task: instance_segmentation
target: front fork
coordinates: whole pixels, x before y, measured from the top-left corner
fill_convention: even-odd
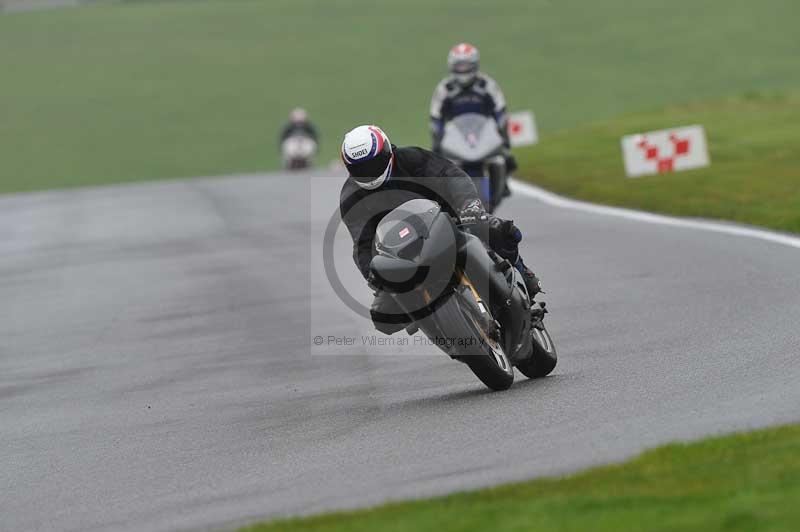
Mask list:
[[[452,288],[455,293],[450,293],[444,297],[461,297],[461,301],[472,308],[462,310],[465,312],[469,312],[481,329],[481,333],[489,340],[500,342],[500,325],[491,314],[489,307],[468,277],[462,270],[457,270],[455,278],[456,282]],[[442,328],[436,319],[432,321],[438,331],[431,331],[429,319],[435,317],[431,315],[421,320],[421,327],[428,335],[432,333],[436,336],[443,334]],[[426,306],[437,304],[430,292],[424,288],[420,290],[420,297]],[[408,331],[412,334],[420,327],[411,327]]]

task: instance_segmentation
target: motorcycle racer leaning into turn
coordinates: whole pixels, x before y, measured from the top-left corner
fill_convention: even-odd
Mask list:
[[[523,235],[511,220],[504,220],[488,213],[484,210],[471,178],[448,160],[420,147],[396,147],[381,129],[373,125],[361,125],[346,134],[341,147],[341,156],[349,175],[342,188],[340,196],[340,215],[354,242],[353,258],[362,275],[370,282],[369,264],[375,253],[373,243],[376,229],[383,216],[411,199],[424,198],[440,203],[442,209],[458,219],[486,220],[488,243],[492,250],[515,266],[522,275],[531,298],[541,290],[540,282],[534,273],[525,266],[517,248]],[[377,289],[370,311],[372,320],[377,330],[386,334],[398,332],[411,322],[388,293]]]
[[[505,97],[498,83],[492,78],[480,70],[480,54],[476,47],[467,43],[459,43],[450,50],[447,60],[450,75],[441,80],[434,90],[430,105],[430,126],[432,137],[432,148],[435,153],[440,154],[441,141],[444,134],[445,124],[457,116],[468,113],[477,113],[494,119],[507,151],[505,155],[507,171],[511,175],[517,168],[516,160],[510,153],[510,141],[507,128],[506,102]]]

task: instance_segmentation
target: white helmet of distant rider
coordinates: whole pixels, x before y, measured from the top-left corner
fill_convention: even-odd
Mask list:
[[[345,135],[341,149],[341,156],[351,178],[362,188],[370,190],[378,188],[388,179],[391,174],[394,159],[391,144],[386,134],[378,127],[374,125],[363,125],[355,128]]]
[[[298,107],[293,109],[290,113],[289,118],[292,123],[298,124],[307,122],[308,118],[307,112],[304,108]]]
[[[479,63],[480,55],[478,49],[474,46],[468,43],[460,43],[452,47],[448,55],[448,67],[451,74],[454,77],[458,84],[464,87],[470,86],[476,79],[479,69]]]

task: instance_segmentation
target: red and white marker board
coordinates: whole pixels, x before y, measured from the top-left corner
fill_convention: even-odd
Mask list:
[[[638,177],[704,167],[710,165],[706,136],[702,125],[692,125],[625,136],[621,140],[625,170],[628,177]]]
[[[538,133],[536,127],[535,118],[532,111],[520,111],[520,112],[509,113],[507,127],[511,146],[515,147],[531,145],[538,143]]]

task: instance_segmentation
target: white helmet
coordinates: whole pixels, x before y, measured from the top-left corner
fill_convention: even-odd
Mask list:
[[[289,118],[292,123],[303,123],[308,120],[308,116],[307,112],[304,108],[298,107],[291,110]]]
[[[345,135],[341,150],[342,159],[350,175],[361,188],[368,189],[375,189],[382,185],[390,176],[393,164],[393,156],[391,143],[386,135],[379,127],[372,125],[363,125],[355,128]]]
[[[466,87],[472,84],[476,79],[479,68],[479,63],[480,55],[478,49],[472,45],[467,43],[459,43],[452,48],[448,55],[448,66],[451,73],[460,85]]]

